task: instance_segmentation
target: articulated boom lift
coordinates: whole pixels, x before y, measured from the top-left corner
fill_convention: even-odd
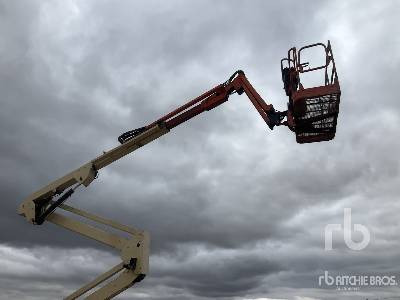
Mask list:
[[[288,52],[288,57],[281,60],[282,78],[286,94],[289,98],[288,109],[282,112],[276,111],[272,105],[265,102],[249,82],[243,71],[236,71],[228,80],[152,123],[143,127],[123,133],[118,139],[121,144],[53,182],[27,197],[18,208],[18,214],[23,215],[31,224],[42,225],[46,220],[117,249],[121,252],[121,263],[120,263],[64,299],[75,299],[87,293],[104,282],[103,286],[91,293],[86,299],[110,299],[144,278],[148,272],[149,262],[149,236],[147,232],[123,225],[64,204],[79,186],[87,186],[96,178],[99,171],[110,164],[167,133],[175,127],[203,112],[208,111],[227,101],[232,94],[246,94],[260,115],[271,130],[276,126],[286,126],[295,133],[297,143],[310,143],[334,139],[339,109],[340,89],[330,42],[326,45],[319,43],[307,46],[299,49],[291,48]],[[322,47],[326,58],[324,65],[306,69],[309,63],[301,61],[301,52],[312,47]],[[69,217],[54,211],[58,208],[90,220],[130,234],[128,239]],[[304,89],[301,79],[303,73],[310,72],[317,70],[325,70],[325,77],[322,86]]]

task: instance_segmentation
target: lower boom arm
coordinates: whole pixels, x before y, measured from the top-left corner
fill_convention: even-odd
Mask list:
[[[108,227],[124,232],[127,237],[123,237],[96,226],[92,226],[80,221],[55,212],[50,215],[46,220],[57,225],[102,243],[108,246],[120,251],[121,262],[109,270],[63,299],[68,300],[76,299],[82,295],[86,295],[85,299],[91,300],[102,299],[110,299],[143,279],[147,275],[149,264],[149,247],[150,239],[148,233],[104,218],[67,205],[60,204],[60,208],[83,218],[102,225],[102,227]],[[106,284],[94,291],[100,285],[105,282]]]

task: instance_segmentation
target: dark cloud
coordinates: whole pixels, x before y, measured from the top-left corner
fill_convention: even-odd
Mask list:
[[[0,293],[4,299],[53,299],[67,294],[117,261],[117,253],[103,252],[101,246],[49,224],[33,227],[15,213],[18,204],[33,191],[116,145],[116,138],[121,132],[152,122],[163,114],[225,80],[237,69],[243,69],[260,94],[279,109],[285,109],[286,101],[280,80],[279,62],[289,47],[331,39],[342,89],[342,102],[336,139],[329,143],[297,145],[291,132],[284,128],[269,131],[245,96],[234,95],[228,103],[198,117],[102,171],[98,179],[85,189],[80,189],[69,202],[73,205],[149,231],[152,237],[152,271],[142,283],[119,297],[125,299],[148,297],[155,299],[237,299],[277,298],[284,299],[358,299],[397,296],[397,290],[389,288],[367,289],[349,294],[317,287],[317,278],[326,270],[336,273],[400,274],[398,266],[398,245],[399,143],[397,139],[399,123],[397,88],[400,39],[395,33],[400,7],[397,2],[317,2],[217,1],[148,1],[144,2],[104,1],[77,3],[0,1],[0,190],[3,198],[0,215],[0,252]],[[343,207],[352,207],[353,222],[365,224],[372,232],[371,244],[361,252],[349,251],[340,235],[334,237],[335,251],[324,252],[323,233],[326,224],[343,222]]]

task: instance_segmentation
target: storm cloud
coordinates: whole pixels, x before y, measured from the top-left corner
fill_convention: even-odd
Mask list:
[[[288,128],[278,127],[271,132],[245,96],[232,95],[228,102],[178,127],[159,139],[101,171],[98,178],[87,188],[79,189],[67,204],[149,231],[151,237],[150,273],[145,280],[118,297],[124,299],[355,299],[394,297],[400,295],[398,287],[367,288],[348,292],[318,287],[318,278],[326,269],[333,274],[387,274],[400,276],[399,255],[399,160],[400,146],[398,130],[400,123],[398,91],[400,40],[398,25],[400,5],[397,1],[278,1],[0,1],[0,190],[2,197],[0,218],[0,299],[48,299],[61,298],[118,262],[118,255],[96,243],[52,225],[32,226],[16,214],[16,208],[30,193],[117,145],[117,137],[122,132],[148,124],[187,101],[226,80],[236,69],[242,69],[259,93],[279,110],[284,110],[287,101],[281,80],[280,61],[290,47],[331,40],[342,91],[342,100],[336,137],[332,142],[298,145]],[[353,222],[365,225],[371,231],[371,241],[366,249],[357,252],[347,248],[340,234],[334,236],[333,251],[324,251],[324,229],[327,224],[343,224],[344,207],[351,207]]]

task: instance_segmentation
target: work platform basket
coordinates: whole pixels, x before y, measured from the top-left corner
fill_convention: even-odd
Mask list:
[[[288,125],[296,133],[296,141],[299,143],[308,143],[331,140],[335,137],[341,92],[330,43],[329,40],[327,46],[321,43],[314,44],[303,47],[296,51],[296,48],[291,48],[288,53],[288,57],[281,60],[282,77],[286,93],[289,97],[288,110]],[[325,64],[316,67],[308,68],[309,62],[301,62],[301,55],[304,50],[313,47],[322,47],[325,52]],[[323,69],[325,77],[323,81],[324,85],[308,88],[304,88],[301,80],[302,74]],[[282,67],[286,61],[288,67]]]

